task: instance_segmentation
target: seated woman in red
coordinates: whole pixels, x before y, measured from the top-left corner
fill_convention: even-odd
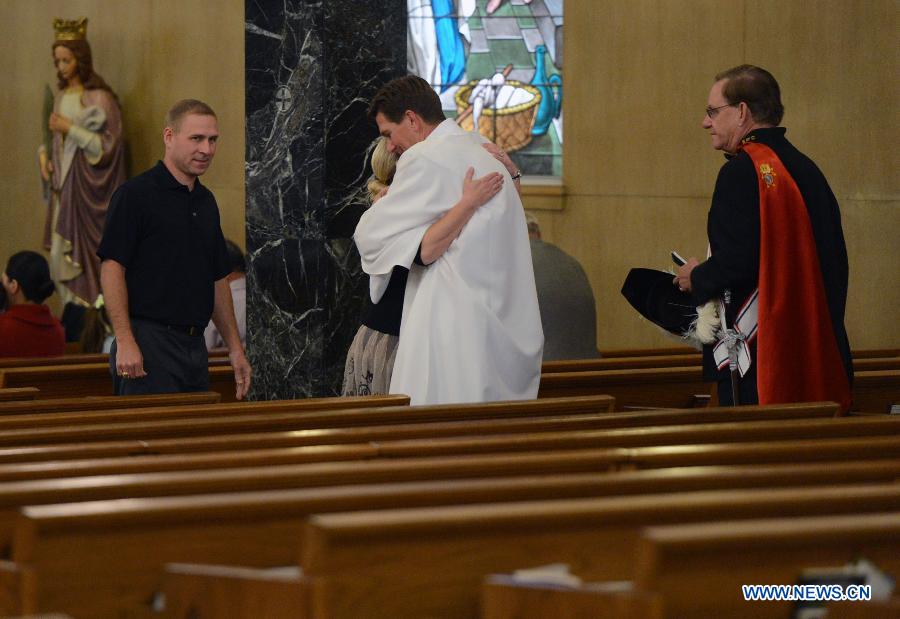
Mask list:
[[[62,325],[42,302],[54,292],[54,284],[50,277],[48,264],[45,258],[36,252],[22,251],[9,258],[5,271],[0,277],[6,295],[8,306],[6,311],[0,314],[0,357],[19,357],[60,356],[65,353],[65,335]]]

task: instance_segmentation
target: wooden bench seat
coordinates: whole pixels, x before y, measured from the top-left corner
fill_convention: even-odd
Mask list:
[[[659,356],[674,355],[697,354],[697,350],[688,346],[677,346],[677,347],[629,349],[612,349],[601,351],[601,358]],[[855,349],[851,351],[853,359],[888,357],[896,357],[900,356],[900,348],[886,348],[882,349]]]
[[[93,364],[109,364],[109,357],[108,353],[73,353],[51,357],[36,357],[0,358],[0,369],[30,367]],[[227,354],[209,354],[209,365],[224,365],[230,363]]]
[[[534,434],[519,434],[528,441],[524,443],[509,431],[528,429],[527,424],[539,424],[542,418],[527,420],[499,420],[490,424],[477,422],[446,422],[439,424],[405,424],[391,428],[315,430],[189,438],[12,447],[0,449],[0,480],[27,478],[31,474],[42,476],[67,475],[65,468],[84,474],[136,471],[144,464],[166,471],[171,465],[187,466],[195,459],[201,468],[228,466],[228,462],[286,462],[305,457],[302,446],[327,445],[343,440],[352,443],[376,437],[379,430],[393,435],[393,440],[383,440],[377,444],[367,441],[378,457],[413,457],[436,454],[435,450],[451,455],[459,451],[490,452],[494,443],[499,451],[527,451],[529,445],[542,451],[557,451],[571,449],[595,449],[607,445],[624,448],[627,444],[659,445],[655,451],[642,451],[642,458],[664,458],[678,449],[674,441],[692,437],[691,427],[706,432],[697,436],[705,443],[724,441],[753,441],[736,430],[733,421],[690,425],[674,424],[689,420],[669,418],[668,425],[645,430],[646,418],[664,413],[633,413],[638,419],[617,419],[618,415],[602,420],[597,414],[574,422],[607,426],[605,439],[593,431]],[[403,432],[421,436],[430,432],[444,435],[444,440],[451,440],[453,434],[470,437],[475,433],[507,432],[497,437],[484,436],[468,438],[457,444],[399,441]],[[885,426],[878,423],[865,424],[867,431],[857,423],[848,431],[869,434]],[[791,430],[779,440],[801,440],[807,436],[795,433],[804,427],[784,428],[779,424],[778,429]],[[885,443],[883,449],[890,449],[896,434],[875,439]],[[726,436],[715,434],[715,426],[725,424],[732,432]],[[777,442],[766,441],[767,449],[777,449]],[[759,434],[759,425],[752,428]],[[581,440],[584,434],[589,443]]]
[[[679,442],[734,442],[767,439],[778,440],[900,433],[900,419],[882,417],[766,419],[760,411],[747,414],[748,421],[736,421],[728,410],[695,417],[688,411],[650,411],[616,414],[568,411],[565,415],[549,415],[549,410],[525,405],[509,409],[532,413],[503,419],[445,421],[439,425],[423,422],[403,423],[379,429],[382,424],[352,428],[343,427],[342,411],[333,412],[338,427],[330,428],[322,420],[326,413],[287,413],[226,417],[219,419],[193,419],[127,424],[90,425],[67,428],[9,430],[0,435],[0,462],[95,458],[127,455],[202,452],[369,442],[377,442],[381,455],[406,457],[442,453],[463,453],[539,449],[566,449],[675,444]],[[405,408],[411,413],[404,421],[415,421],[415,408]],[[415,436],[430,436],[435,438],[415,440]],[[528,424],[534,424],[534,433],[528,433]],[[376,420],[377,410],[368,414]],[[121,436],[121,440],[101,440]],[[392,415],[394,410],[380,409]]]
[[[890,511],[895,485],[844,487],[859,500],[844,504],[843,490],[833,488],[742,490],[651,495],[612,498],[377,511],[313,516],[307,528],[301,561],[305,580],[310,584],[315,616],[340,618],[360,616],[375,617],[427,616],[476,617],[482,575],[495,571],[507,571],[522,566],[560,562],[571,563],[574,572],[593,580],[625,580],[635,576],[634,551],[642,530],[647,525],[789,516],[803,523],[807,515]]]
[[[24,505],[81,502],[112,499],[288,489],[395,481],[416,482],[424,480],[528,476],[540,475],[536,462],[520,459],[521,468],[498,471],[500,462],[444,459],[425,462],[421,469],[384,463],[345,462],[343,467],[335,463],[327,465],[303,464],[263,467],[251,467],[204,471],[182,471],[82,477],[5,483],[0,489],[0,541],[5,541],[12,510]],[[553,497],[593,495],[585,493],[625,493],[675,491],[679,489],[740,487],[762,485],[820,484],[869,480],[900,480],[900,470],[890,462],[876,460],[850,463],[830,463],[836,470],[828,473],[822,463],[795,465],[788,463],[771,464],[762,468],[745,465],[731,471],[712,466],[622,471],[616,471],[615,462],[599,460],[569,463],[570,470],[578,466],[583,473],[568,472],[568,479],[556,486]],[[603,474],[615,472],[614,479]]]
[[[301,583],[301,570],[296,567],[270,568],[257,568],[184,564],[166,565],[162,590],[165,602],[163,617],[182,617],[196,619],[228,618],[233,619],[292,619],[307,616],[309,601],[304,597],[305,590]]]
[[[690,367],[648,368],[625,370],[612,370],[542,374],[538,397],[560,397],[603,393],[616,397],[617,409],[648,406],[686,408],[694,406],[700,394],[709,394],[713,384],[703,382],[701,367]],[[854,377],[851,410],[887,413],[892,405],[900,403],[900,369],[858,370]],[[887,362],[878,361],[878,363],[894,363],[892,359]]]
[[[889,413],[892,406],[900,405],[900,370],[879,370],[877,371],[865,371],[855,373],[853,388],[853,402],[852,410],[869,411],[881,413]]]
[[[703,381],[701,367],[697,365],[685,367],[631,369],[627,370],[609,370],[590,372],[561,372],[541,375],[538,397],[560,397],[603,393],[615,397],[617,408],[644,407],[692,408],[697,395],[710,393],[712,385]]]
[[[601,358],[595,359],[565,360],[549,361],[542,364],[542,375],[563,372],[575,372],[653,368],[684,367],[700,366],[702,358],[699,352],[688,354],[657,355],[643,356]],[[864,371],[900,369],[900,356],[884,355],[884,356],[853,357],[853,366],[855,371]]]
[[[64,398],[71,397],[113,395],[113,384],[108,364],[102,363],[86,363],[81,364],[22,367],[0,369],[0,388],[27,387],[34,387],[38,389],[40,398]],[[210,366],[209,371],[210,390],[220,393],[223,402],[235,400],[235,389],[233,371],[229,364]]]
[[[0,402],[17,402],[34,400],[39,394],[39,389],[32,387],[6,388],[0,387]]]
[[[864,557],[889,574],[900,574],[900,510],[892,513],[768,520],[651,527],[645,530],[640,541],[634,582],[637,590],[652,593],[660,598],[660,618],[697,619],[715,616],[725,616],[736,619],[774,619],[788,616],[794,603],[787,601],[744,601],[741,584],[798,584],[802,571],[807,568],[838,568]]]
[[[535,461],[539,470],[587,470],[660,468],[664,467],[785,462],[814,462],[830,460],[852,460],[891,456],[900,457],[900,436],[840,439],[816,439],[791,441],[658,446],[654,447],[587,449],[565,451],[518,452],[465,456],[388,458],[380,456],[378,448],[371,445],[333,445],[314,447],[293,447],[190,454],[181,454],[43,462],[1,465],[0,479],[8,481],[172,471],[208,470],[243,467],[291,465],[305,463],[334,463],[333,467],[344,470],[339,462],[347,460],[377,460],[401,468],[429,467],[431,463],[449,460],[455,463],[470,462],[476,468],[497,462],[499,467],[524,465]],[[361,475],[377,467],[367,462],[365,471],[352,471],[351,475]],[[316,474],[327,475],[334,469],[329,468],[327,473],[323,468]]]
[[[295,501],[265,502],[265,493],[156,498],[26,507],[16,533],[12,558],[19,571],[0,571],[0,589],[19,591],[25,609],[0,608],[3,612],[39,611],[50,607],[72,612],[74,608],[91,617],[139,617],[160,581],[164,562],[204,562],[248,565],[259,567],[295,564],[298,546],[304,571],[318,585],[317,598],[323,604],[319,616],[472,616],[481,574],[519,564],[524,556],[540,561],[565,556],[579,565],[596,561],[587,575],[595,578],[632,577],[629,559],[642,526],[649,524],[792,515],[878,511],[900,508],[900,484],[872,484],[802,488],[715,491],[496,504],[502,494],[486,484],[463,484],[442,498],[455,506],[347,513],[311,517],[306,535],[299,536],[307,514],[351,508],[441,504],[432,481],[414,487],[363,486],[356,489],[326,488],[303,491],[305,500],[296,500],[297,491],[274,491],[270,496],[295,494]],[[491,499],[492,504],[460,506],[466,495]]]
[[[562,427],[616,427],[641,426],[664,422],[681,424],[687,421],[712,422],[714,409],[701,411],[701,419],[689,419],[696,414],[688,410],[679,415],[675,412],[616,414],[592,414],[516,419],[461,421],[438,423],[426,423],[315,431],[314,436],[330,444],[279,450],[258,448],[266,445],[267,435],[241,437],[257,449],[235,452],[213,451],[207,456],[169,457],[162,455],[72,460],[54,460],[32,464],[20,462],[0,465],[0,481],[18,481],[94,475],[133,473],[145,471],[185,470],[242,466],[268,460],[273,464],[288,459],[293,463],[346,458],[373,458],[379,455],[378,447],[372,444],[353,450],[340,450],[337,444],[343,442],[371,442],[385,437],[420,436],[484,435],[493,433],[532,432],[537,429],[558,429]],[[803,407],[792,405],[787,411],[795,413],[808,412],[813,415],[828,411],[830,404],[820,408],[815,406]],[[173,447],[188,449],[194,445],[167,441],[167,452]],[[756,420],[763,413],[778,413],[787,412],[771,408],[754,411]],[[204,439],[206,448],[213,448],[212,439]],[[233,440],[229,437],[218,437],[220,444]],[[719,420],[734,423],[730,417],[723,416]],[[277,445],[279,441],[269,440],[269,447]],[[158,445],[147,445],[152,451]],[[292,432],[285,439],[293,439]]]
[[[900,418],[876,417],[768,421],[686,425],[649,428],[626,428],[614,430],[592,430],[576,432],[552,432],[490,437],[442,438],[385,441],[378,444],[379,452],[384,457],[412,457],[471,453],[613,447],[630,447],[708,443],[793,440],[864,436],[900,435]]]
[[[619,619],[681,619],[717,617],[782,619],[791,615],[793,602],[745,601],[740,585],[799,585],[804,568],[839,568],[863,556],[879,568],[895,575],[900,568],[900,512],[885,514],[856,514],[848,516],[813,516],[802,519],[755,520],[650,527],[642,532],[637,558],[636,581],[590,582],[573,588],[517,581],[508,575],[491,575],[484,580],[482,619],[535,619],[548,616]],[[828,604],[828,617],[896,617],[900,604],[866,601]],[[218,582],[215,570],[208,569],[204,577],[211,585]],[[204,602],[195,592],[195,604]]]
[[[157,420],[199,418],[217,419],[227,417],[265,413],[383,408],[408,406],[409,396],[398,395],[311,398],[292,400],[276,400],[260,402],[219,402],[220,394],[212,392],[141,396],[110,396],[45,400],[35,400],[31,404],[38,412],[30,413],[25,403],[0,403],[0,431],[29,428],[71,427],[81,425],[104,423],[135,423]],[[6,415],[7,404],[14,404],[17,409],[15,414]]]
[[[304,406],[303,401],[286,402],[236,408],[223,405],[185,409],[188,419],[166,419],[135,423],[88,424],[59,427],[9,429],[0,434],[0,461],[4,460],[4,448],[16,446],[33,446],[74,443],[119,443],[130,453],[134,453],[128,441],[141,440],[146,452],[159,453],[177,451],[177,444],[161,443],[163,439],[197,437],[189,446],[194,451],[258,447],[258,436],[247,439],[247,433],[264,434],[282,431],[319,430],[319,433],[293,434],[288,443],[281,442],[279,446],[391,440],[388,432],[364,432],[361,428],[385,425],[406,426],[403,436],[411,436],[418,424],[427,424],[436,431],[429,435],[439,436],[438,427],[425,420],[417,420],[417,414],[434,415],[434,408],[389,407],[369,410],[315,411],[315,405]],[[540,400],[530,403],[512,403],[498,408],[509,412],[496,417],[478,418],[486,410],[480,405],[467,405],[465,409],[447,409],[447,436],[467,433],[454,431],[458,424],[482,421],[484,429],[474,425],[471,435],[500,434],[502,425],[488,422],[521,420],[536,424],[536,431],[550,430],[551,420],[562,430],[570,417],[587,414],[593,415],[581,428],[608,429],[684,425],[812,420],[833,415],[834,407],[826,402],[821,404],[757,407],[738,410],[724,408],[698,413],[690,411],[645,411],[614,414],[604,413],[584,400],[581,407],[560,403],[567,411],[561,415],[553,402],[542,408]],[[342,399],[328,402],[335,409],[346,404]],[[461,412],[468,409],[473,412],[468,419],[465,414],[454,415],[454,410]],[[549,422],[542,428],[537,419],[545,419]],[[860,423],[850,425],[866,425],[862,418],[853,418]],[[883,419],[874,419],[871,424],[884,423]],[[24,453],[14,452],[21,462]],[[229,414],[217,415],[215,411],[224,411]],[[198,418],[192,417],[199,412],[204,414]]]
[[[32,418],[40,420],[62,414],[70,414],[70,420],[77,419],[78,415],[71,414],[87,411],[104,411],[114,409],[124,409],[128,411],[137,408],[153,408],[192,405],[190,406],[218,403],[221,397],[217,392],[191,392],[153,395],[119,396],[93,396],[83,397],[42,399],[23,401],[0,402],[0,429],[19,427],[30,427],[26,420]]]
[[[591,359],[546,361],[542,364],[541,371],[542,375],[563,372],[576,372],[610,370],[620,370],[650,368],[683,367],[699,366],[701,362],[701,353],[694,352],[689,354],[657,355],[628,357],[616,357]]]
[[[573,587],[560,586],[550,583],[524,582],[506,574],[490,574],[483,580],[480,619],[542,619],[546,617],[564,617],[568,619],[592,619],[598,617],[606,619],[658,619],[660,610],[658,597],[634,589],[632,581],[592,582]],[[206,572],[205,578],[208,583],[206,591],[179,589],[172,585],[173,594],[190,599],[190,603],[203,605],[208,602],[201,596],[224,585],[213,567]],[[181,578],[181,574],[176,572],[171,577],[175,581]],[[302,588],[302,581],[298,580],[293,587]]]

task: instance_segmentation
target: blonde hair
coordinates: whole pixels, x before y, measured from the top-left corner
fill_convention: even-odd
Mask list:
[[[371,165],[373,173],[368,182],[367,187],[370,201],[374,200],[377,195],[392,182],[398,157],[387,149],[387,140],[383,137],[378,137],[375,146],[372,150],[371,161]]]

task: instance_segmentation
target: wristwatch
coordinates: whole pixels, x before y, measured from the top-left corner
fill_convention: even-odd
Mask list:
[[[511,176],[512,180],[515,181],[521,179],[522,175],[522,174],[521,170],[517,169],[515,174]]]

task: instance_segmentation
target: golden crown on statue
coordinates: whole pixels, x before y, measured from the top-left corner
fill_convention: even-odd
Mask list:
[[[68,20],[59,18],[55,18],[53,23],[56,36],[56,40],[82,40],[86,39],[87,18],[83,17],[77,20]]]

